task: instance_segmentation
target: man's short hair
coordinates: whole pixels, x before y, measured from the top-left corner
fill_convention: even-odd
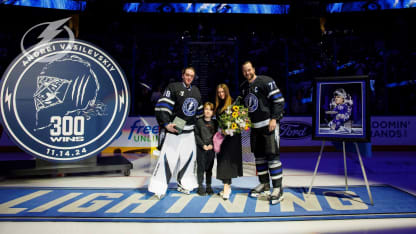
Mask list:
[[[244,62],[241,66],[242,67],[247,64],[251,64],[254,69],[254,66],[252,62],[248,60]]]
[[[187,70],[189,70],[187,69],[194,71],[192,72],[196,73],[195,68],[191,66],[189,66],[182,69],[182,75],[184,75],[186,71]]]

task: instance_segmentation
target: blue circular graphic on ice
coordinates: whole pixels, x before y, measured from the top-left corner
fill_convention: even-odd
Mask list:
[[[244,104],[248,107],[248,111],[251,113],[257,110],[258,106],[258,99],[254,94],[250,93],[245,97],[244,102],[246,103]]]
[[[15,59],[5,72],[1,81],[1,118],[3,125],[13,140],[24,150],[38,157],[49,160],[58,161],[66,161],[79,160],[97,154],[111,143],[120,131],[128,115],[129,110],[130,96],[126,79],[119,65],[106,52],[90,43],[78,40],[56,40],[44,44],[35,46]],[[54,56],[61,53],[65,56]]]
[[[196,99],[194,98],[186,98],[182,106],[182,110],[185,115],[188,116],[194,116],[196,112],[198,105],[198,103]]]

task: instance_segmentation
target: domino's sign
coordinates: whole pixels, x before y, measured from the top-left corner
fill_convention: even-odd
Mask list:
[[[97,154],[111,143],[121,130],[129,113],[130,95],[125,76],[119,65],[103,50],[90,43],[79,40],[57,39],[33,46],[16,58],[8,67],[1,80],[1,120],[5,129],[18,146],[27,152],[43,159],[55,161],[68,161],[79,160]]]

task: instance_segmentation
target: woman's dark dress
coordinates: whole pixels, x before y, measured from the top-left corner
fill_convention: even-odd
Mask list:
[[[231,136],[226,135],[222,144],[221,145],[220,151],[217,155],[217,174],[216,179],[229,179],[238,177],[243,176],[242,159],[242,149],[241,134],[235,134]],[[217,113],[217,120],[219,120],[219,113]]]

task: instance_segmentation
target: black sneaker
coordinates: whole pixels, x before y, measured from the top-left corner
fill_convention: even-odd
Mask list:
[[[206,191],[204,187],[203,186],[199,186],[197,190],[198,195],[203,196],[207,195],[206,194]]]
[[[283,199],[283,188],[279,188],[281,187],[277,188],[273,188],[273,190],[270,196],[270,203],[273,205],[280,203]]]
[[[260,184],[255,187],[256,188],[251,189],[250,194],[251,197],[268,196],[270,195],[270,184],[266,183],[267,184]]]
[[[206,188],[206,192],[209,196],[210,195],[214,194],[214,192],[211,186],[209,185],[208,184]]]

